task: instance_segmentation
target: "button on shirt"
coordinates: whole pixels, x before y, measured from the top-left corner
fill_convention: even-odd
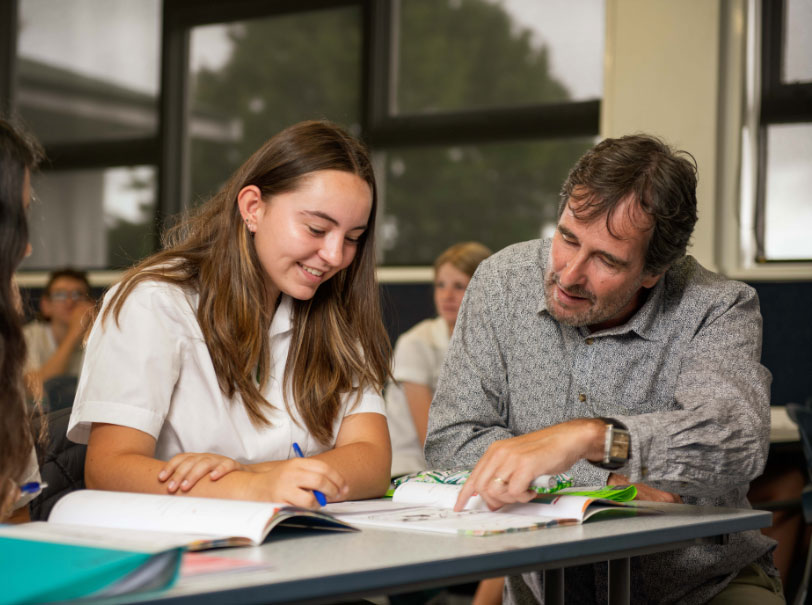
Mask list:
[[[209,452],[227,456],[246,464],[293,458],[291,443],[297,441],[307,457],[331,448],[319,443],[306,431],[290,395],[291,418],[283,400],[281,383],[292,334],[293,300],[283,295],[270,326],[271,377],[263,395],[274,407],[264,411],[272,426],[257,427],[251,421],[238,395],[230,400],[220,389],[209,353],[196,317],[198,294],[164,282],[141,282],[128,296],[122,308],[117,326],[112,315],[102,325],[100,313],[89,337],[84,364],[68,430],[68,438],[86,444],[92,422],[109,423],[135,428],[151,435],[157,440],[155,457],[164,461],[181,452]],[[344,415],[362,412],[384,413],[383,399],[375,392],[366,392],[356,407],[349,409],[355,397],[346,397],[334,426],[333,443]]]
[[[661,489],[680,494],[686,503],[750,508],[745,496],[750,481],[762,472],[769,441],[769,372],[760,364],[761,320],[756,294],[750,287],[709,272],[689,256],[676,263],[649,293],[642,307],[623,325],[597,332],[561,324],[548,314],[542,281],[548,265],[550,240],[537,240],[512,246],[482,262],[468,287],[431,408],[425,454],[431,467],[473,466],[493,441],[514,437],[575,418],[610,416],[629,426],[632,446],[629,463],[616,472]],[[758,559],[771,574],[776,574],[769,561],[774,542],[754,531],[733,535],[727,546],[699,546],[636,560],[643,569],[634,575],[632,602],[684,601],[704,602],[715,594],[744,566]],[[609,473],[581,460],[570,470],[579,485],[604,485]],[[605,594],[605,564],[580,586],[600,602]],[[540,599],[540,577],[527,574],[527,586]],[[510,588],[515,603],[521,601],[522,590]]]

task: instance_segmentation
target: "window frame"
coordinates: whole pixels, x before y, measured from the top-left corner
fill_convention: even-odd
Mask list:
[[[43,172],[70,170],[87,170],[133,166],[150,166],[155,168],[156,175],[160,175],[160,139],[158,135],[161,119],[159,104],[156,108],[156,117],[159,125],[155,135],[101,140],[87,140],[75,142],[42,144],[47,161],[38,169]],[[4,40],[6,44],[0,44],[0,112],[15,115],[17,82],[19,5],[21,0],[7,0],[0,3],[0,40]],[[95,284],[118,272],[106,266],[89,272],[91,281]],[[43,281],[48,271],[29,271],[36,283]],[[156,249],[160,242],[160,233],[156,229],[154,245]],[[156,197],[156,212],[160,207],[160,201]]]
[[[755,207],[755,262],[762,264],[809,264],[812,258],[771,260],[766,257],[765,249],[766,229],[766,196],[767,164],[769,152],[767,130],[770,125],[812,123],[812,82],[784,83],[781,78],[785,37],[784,18],[787,0],[761,0],[760,99],[760,107],[758,117],[758,138]]]
[[[514,107],[500,107],[425,114],[395,114],[391,107],[395,70],[391,69],[394,56],[396,0],[230,0],[226,2],[202,2],[198,0],[163,0],[161,29],[160,88],[158,92],[158,126],[156,135],[135,138],[45,145],[45,151],[49,160],[43,170],[93,169],[129,165],[149,165],[157,168],[157,191],[155,203],[156,250],[160,244],[160,233],[174,216],[183,211],[189,182],[189,153],[187,111],[189,96],[188,70],[190,49],[190,35],[192,27],[280,15],[351,6],[358,6],[362,11],[361,120],[361,136],[374,153],[405,147],[552,139],[571,136],[599,136],[601,99]],[[0,108],[14,107],[19,0],[0,2],[0,39],[7,41],[0,47]]]
[[[361,88],[361,136],[374,152],[402,147],[493,142],[511,140],[542,139],[599,134],[600,99],[556,104],[543,104],[519,107],[504,107],[425,114],[394,114],[392,96],[396,69],[392,69],[396,0],[283,0],[269,5],[265,0],[240,0],[236,2],[202,5],[194,0],[164,0],[164,48],[162,76],[162,115],[171,118],[162,123],[163,175],[183,175],[183,180],[159,177],[160,206],[168,215],[181,211],[179,201],[189,199],[183,188],[188,180],[188,151],[184,146],[186,127],[182,113],[188,99],[188,61],[189,35],[192,27],[240,20],[347,6],[358,6],[362,9],[363,49]]]

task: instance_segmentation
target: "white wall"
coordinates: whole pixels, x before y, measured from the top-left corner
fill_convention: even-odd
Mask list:
[[[717,149],[717,111],[719,92],[720,3],[715,0],[607,0],[607,20],[604,92],[601,113],[601,137],[611,137],[640,132],[657,135],[673,146],[690,152],[696,159],[699,169],[698,193],[699,217],[690,252],[706,267],[717,270],[714,248],[714,234],[716,229]]]
[[[748,65],[748,55],[758,56],[758,34],[752,36],[757,48],[748,48],[748,29],[758,26],[758,2],[753,0],[606,0],[606,47],[603,98],[601,112],[601,136],[607,138],[641,131],[659,135],[672,145],[690,152],[698,162],[698,204],[699,216],[690,251],[707,268],[741,279],[771,280],[812,278],[812,263],[776,263],[757,265],[752,259],[752,224],[753,202],[746,187],[742,187],[742,156],[752,161],[755,150],[755,138],[743,139],[743,126],[757,114],[757,98],[748,95],[748,66],[751,71],[750,90],[758,81],[758,64]],[[745,174],[745,181],[752,189],[754,174]]]

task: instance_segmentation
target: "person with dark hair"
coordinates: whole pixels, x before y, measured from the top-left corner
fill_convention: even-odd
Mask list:
[[[330,122],[303,122],[290,127],[268,140],[234,174],[216,195],[170,232],[164,249],[132,268],[107,295],[91,331],[67,437],[88,445],[85,478],[89,488],[285,502],[306,507],[317,506],[316,489],[331,501],[382,496],[389,485],[391,450],[381,390],[389,374],[390,345],[382,323],[375,270],[375,222],[377,199],[373,168],[364,146]],[[293,443],[298,443],[306,457],[297,458]]]
[[[19,264],[30,251],[28,238],[27,211],[31,196],[31,172],[38,164],[42,156],[41,149],[35,141],[28,139],[7,121],[0,119],[0,521],[4,520],[10,513],[26,504],[33,496],[20,494],[19,485],[39,478],[34,445],[34,437],[29,419],[30,414],[25,397],[23,370],[26,357],[26,347],[22,329],[22,303],[13,275]]]
[[[26,380],[31,391],[36,392],[50,379],[60,376],[78,377],[83,359],[83,342],[89,330],[94,304],[91,298],[91,289],[86,273],[68,267],[51,272],[40,300],[40,313],[44,321],[35,320],[23,327],[28,351],[26,370]]]
[[[469,286],[431,407],[425,453],[433,468],[473,466],[457,502],[458,511],[476,493],[493,509],[534,497],[529,484],[538,475],[570,472],[577,485],[636,484],[640,499],[747,508],[747,484],[762,472],[768,450],[770,374],[760,363],[761,317],[754,289],[706,270],[685,252],[697,218],[695,161],[688,153],[675,151],[653,136],[637,135],[604,140],[579,159],[563,185],[556,232],[552,238],[513,245],[483,261]],[[776,543],[756,530],[733,535],[727,545],[702,545],[632,559],[632,603],[783,603],[783,592],[771,558]],[[606,563],[567,568],[567,599],[580,603],[604,603],[607,592]],[[505,596],[508,603],[541,602],[543,590],[540,572],[507,579]]]

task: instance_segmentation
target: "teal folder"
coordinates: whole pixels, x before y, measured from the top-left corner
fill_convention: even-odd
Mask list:
[[[170,586],[177,578],[183,551],[181,547],[157,553],[145,553],[12,538],[0,537],[0,567],[5,578],[0,599],[5,604],[38,603],[87,597],[108,597],[126,593],[158,590]]]

